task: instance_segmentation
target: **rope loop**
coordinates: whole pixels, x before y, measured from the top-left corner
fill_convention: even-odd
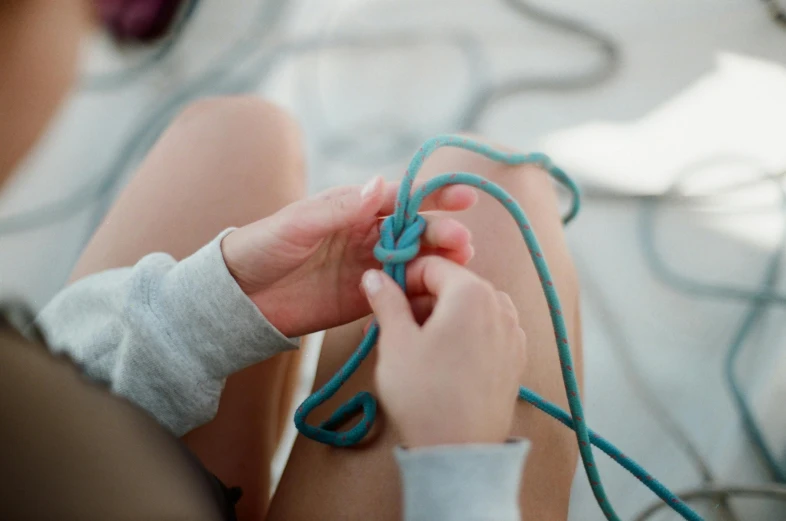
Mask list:
[[[479,176],[465,172],[446,173],[430,179],[413,190],[414,179],[428,157],[441,147],[450,146],[477,153],[489,159],[509,165],[535,165],[541,167],[570,192],[573,200],[563,222],[572,221],[579,209],[579,192],[575,183],[544,154],[523,154],[504,152],[463,136],[444,135],[428,140],[414,156],[400,185],[394,214],[382,221],[380,239],[374,249],[375,258],[381,262],[385,271],[406,292],[406,265],[419,254],[420,238],[426,229],[426,221],[418,213],[422,201],[430,194],[448,185],[462,184],[472,186],[496,199],[508,212],[518,226],[540,280],[548,306],[568,400],[569,413],[548,402],[529,389],[520,387],[519,398],[555,418],[575,432],[580,456],[593,493],[601,510],[609,521],[620,521],[605,493],[591,447],[596,446],[632,474],[686,520],[703,521],[699,515],[639,465],[588,427],[580,396],[580,390],[572,367],[573,363],[568,334],[558,293],[543,252],[527,217],[513,197],[500,186]],[[370,393],[361,392],[339,407],[326,421],[315,427],[305,422],[309,413],[332,397],[356,370],[375,345],[379,334],[379,325],[374,321],[358,347],[339,371],[323,386],[305,400],[295,413],[295,426],[305,436],[319,442],[338,447],[347,447],[361,442],[373,426],[376,413],[376,400]],[[358,414],[361,418],[354,426],[344,431],[337,430]]]
[[[426,227],[426,220],[417,213],[412,221],[404,224],[398,236],[394,235],[396,215],[391,215],[384,220],[380,229],[380,239],[374,249],[375,258],[382,264],[384,269],[391,274],[396,270],[397,266],[405,267],[407,263],[416,257],[420,249],[420,238]]]

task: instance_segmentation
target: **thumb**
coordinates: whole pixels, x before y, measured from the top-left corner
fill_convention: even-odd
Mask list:
[[[367,270],[363,276],[362,281],[364,291],[378,322],[383,330],[395,330],[408,329],[417,324],[414,318],[409,302],[401,288],[384,272],[377,270]]]

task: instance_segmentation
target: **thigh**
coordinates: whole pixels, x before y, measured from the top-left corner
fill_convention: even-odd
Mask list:
[[[305,177],[297,127],[283,111],[257,98],[212,98],[198,102],[180,115],[150,153],[107,215],[76,266],[72,278],[76,279],[106,269],[131,265],[150,252],[166,252],[179,259],[190,255],[227,227],[244,225],[269,215],[304,195]],[[215,420],[184,436],[185,441],[210,470],[227,483],[244,487],[244,497],[238,507],[242,519],[257,516],[266,508],[270,485],[269,464],[277,445],[291,393],[283,391],[284,384],[293,380],[286,375],[297,369],[297,354],[286,353],[229,377]]]
[[[314,519],[316,511],[320,519],[400,519],[400,494],[397,470],[391,449],[399,441],[395,430],[385,423],[383,410],[372,440],[361,448],[334,449],[299,436],[268,516],[273,521]],[[475,207],[456,216],[471,228],[476,254],[469,267],[510,294],[519,311],[520,321],[528,336],[529,364],[523,383],[559,406],[567,407],[554,335],[541,285],[522,238],[513,221],[496,201],[483,194]],[[427,161],[422,174],[426,177],[457,170],[477,173],[501,185],[518,200],[532,223],[552,272],[562,302],[572,344],[578,377],[582,376],[581,338],[578,302],[578,282],[566,244],[559,214],[556,194],[546,173],[533,167],[511,167],[495,163],[465,151],[444,148]],[[574,433],[525,403],[519,403],[512,435],[530,438],[532,446],[522,484],[521,505],[528,518],[546,521],[566,519],[571,486],[578,455]],[[320,386],[340,367],[361,339],[363,321],[327,332],[314,385]],[[333,400],[314,415],[313,423],[324,419],[341,403],[362,389],[374,392],[373,368],[375,359],[373,353]]]

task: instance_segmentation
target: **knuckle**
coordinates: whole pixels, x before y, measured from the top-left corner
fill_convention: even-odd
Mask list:
[[[493,287],[488,282],[476,277],[471,277],[464,282],[461,287],[462,296],[476,303],[476,305],[481,305],[488,309],[490,304],[495,300],[494,291]]]
[[[517,362],[518,368],[520,371],[524,370],[527,364],[528,354],[526,338],[524,331],[517,327],[518,330],[514,334],[511,344],[511,354]]]
[[[522,351],[526,351],[527,345],[527,337],[525,332],[521,328],[517,328],[515,335],[515,344],[518,350]]]
[[[501,308],[508,313],[515,313],[516,309],[514,304],[510,296],[505,292],[501,291],[497,291],[497,295],[500,303]]]
[[[508,293],[503,291],[499,291],[498,293],[502,299],[508,307],[513,308],[514,306],[512,299]]]
[[[501,313],[505,318],[505,323],[511,326],[517,327],[519,319],[518,315],[518,311],[509,295],[502,291],[497,291],[497,297]]]

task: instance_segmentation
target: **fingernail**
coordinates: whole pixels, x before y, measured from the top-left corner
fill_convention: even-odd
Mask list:
[[[472,260],[470,259],[474,258],[475,253],[475,249],[474,248],[470,243],[469,248],[469,259],[467,260]]]
[[[363,285],[367,296],[371,297],[378,293],[382,287],[383,282],[380,273],[376,270],[369,270],[364,273],[363,279]]]
[[[381,177],[376,176],[364,185],[361,191],[361,196],[364,200],[375,192],[381,180]]]

